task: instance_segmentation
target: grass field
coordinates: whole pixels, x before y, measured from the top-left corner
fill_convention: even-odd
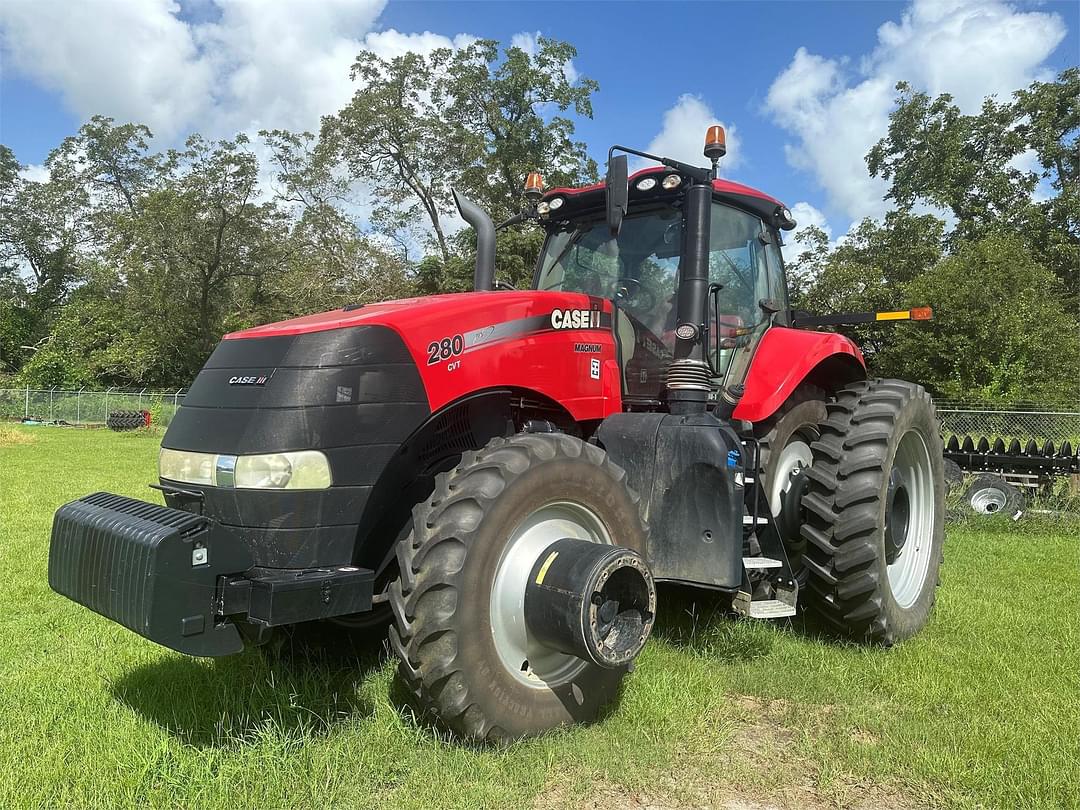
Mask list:
[[[662,621],[616,707],[602,722],[494,751],[444,741],[398,704],[390,665],[377,652],[326,659],[281,658],[256,650],[218,661],[193,660],[166,651],[50,592],[45,578],[51,513],[65,501],[101,489],[157,501],[145,483],[154,480],[158,436],[53,428],[0,428],[0,801],[0,807],[152,805],[174,807],[699,807],[1080,807],[1080,544],[1075,525],[1031,522],[982,524],[951,528],[936,613],[922,635],[889,651],[837,644],[790,626],[733,621],[720,616],[713,601],[681,593],[664,594]]]

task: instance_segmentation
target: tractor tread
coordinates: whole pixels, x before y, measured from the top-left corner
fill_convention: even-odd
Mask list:
[[[563,434],[522,435],[492,439],[483,449],[464,453],[458,466],[437,476],[431,497],[413,509],[413,532],[398,545],[399,579],[392,584],[389,599],[395,621],[390,631],[390,644],[398,659],[398,676],[420,709],[431,712],[446,727],[468,739],[483,742],[501,742],[507,737],[505,730],[488,718],[471,692],[463,673],[466,663],[461,661],[453,617],[458,598],[464,598],[462,576],[464,561],[486,512],[505,487],[533,464],[562,456],[587,460],[621,483],[626,474],[599,448]],[[629,488],[625,489],[640,515],[640,497]]]
[[[882,534],[883,496],[887,483],[887,469],[891,468],[890,443],[902,414],[918,412],[936,423],[936,416],[930,397],[920,385],[898,380],[872,379],[853,383],[839,390],[827,407],[828,417],[820,424],[821,438],[812,445],[815,457],[803,501],[806,519],[801,531],[807,542],[806,565],[809,577],[806,598],[808,609],[838,634],[888,646],[911,634],[911,627],[897,625],[885,571]],[[935,432],[929,452],[941,456],[940,436]],[[931,580],[937,584],[940,555],[932,562]]]

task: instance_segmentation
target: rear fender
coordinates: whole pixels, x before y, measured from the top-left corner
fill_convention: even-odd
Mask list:
[[[840,385],[866,376],[865,361],[861,352],[854,342],[840,334],[793,329],[785,327],[773,327],[767,331],[756,351],[747,374],[743,395],[733,413],[734,418],[757,423],[771,416],[790,396],[798,386],[809,379],[827,389],[834,389]]]

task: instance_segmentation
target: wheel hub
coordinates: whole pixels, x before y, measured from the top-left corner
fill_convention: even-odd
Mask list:
[[[570,681],[588,664],[579,657],[558,651],[543,643],[529,630],[525,620],[525,595],[530,572],[540,554],[554,542],[561,539],[574,539],[614,545],[602,521],[592,510],[581,504],[564,501],[543,505],[523,519],[506,543],[493,582],[490,603],[490,625],[496,649],[507,671],[524,684],[534,687],[549,687]]]
[[[902,470],[895,465],[890,475],[886,504],[885,542],[887,563],[892,564],[897,560],[906,544],[910,520],[910,498]]]
[[[1007,505],[1007,498],[1005,493],[998,489],[991,487],[987,487],[976,492],[972,495],[970,500],[971,506],[974,512],[985,515],[993,514],[1002,510]]]
[[[801,519],[800,515],[801,501],[806,489],[806,471],[813,463],[813,454],[808,443],[799,438],[793,438],[780,452],[768,485],[769,504],[782,539],[788,544],[799,537]]]

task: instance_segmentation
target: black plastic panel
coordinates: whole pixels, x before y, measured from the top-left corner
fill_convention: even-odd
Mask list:
[[[729,453],[742,449],[737,436],[728,425],[710,414],[678,416],[669,414],[625,413],[611,416],[603,422],[596,435],[614,462],[627,472],[629,485],[643,496],[649,533],[647,558],[656,579],[730,589],[738,588],[742,578],[743,492],[734,479],[741,466],[729,466]]]
[[[413,402],[426,403],[426,394],[413,364],[397,364],[383,363],[378,365],[319,368],[269,368],[262,371],[250,366],[240,370],[245,373],[272,373],[266,385],[233,385],[228,381],[242,375],[236,369],[207,368],[201,371],[184,399],[184,406],[227,408],[271,407],[278,408],[344,405],[375,402]]]
[[[426,403],[373,402],[361,404],[299,408],[267,408],[235,409],[182,405],[161,443],[163,447],[213,453],[250,454],[294,450],[360,446],[376,440],[380,443],[403,440],[431,413]]]
[[[344,565],[356,558],[356,539],[374,527],[386,504],[372,502],[372,490],[386,480],[386,471],[399,455],[403,444],[431,414],[420,374],[398,333],[380,325],[329,330],[301,335],[222,340],[196,380],[163,439],[162,447],[208,453],[241,455],[311,449],[324,451],[330,462],[333,486],[323,491],[267,491],[205,487],[175,482],[179,488],[203,493],[203,512],[243,541],[259,565],[278,568]],[[197,511],[198,503],[169,496],[169,505]],[[233,377],[267,378],[262,385],[229,384]]]

